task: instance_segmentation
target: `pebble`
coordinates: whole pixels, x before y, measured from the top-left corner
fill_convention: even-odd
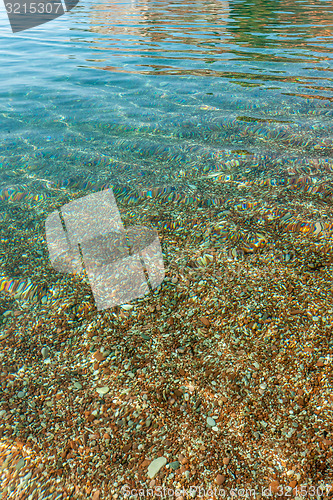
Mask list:
[[[17,395],[19,398],[24,398],[26,395],[27,394],[23,391],[19,391]]]
[[[107,394],[109,391],[109,387],[107,386],[102,386],[104,387],[100,387],[96,389],[97,393],[101,395]]]
[[[74,382],[74,384],[73,384],[76,389],[82,389],[82,385],[78,382]]]
[[[222,485],[224,483],[225,479],[225,475],[223,474],[218,474],[216,478],[216,480],[215,480],[217,485]]]
[[[266,383],[261,383],[259,387],[264,391],[267,387]]]
[[[207,425],[210,427],[215,427],[216,425],[216,424],[215,420],[211,417],[207,417]]]
[[[270,486],[270,489],[272,493],[278,493],[279,489],[279,485],[280,483],[276,480],[275,480],[271,482],[269,486]]]
[[[199,319],[204,325],[205,326],[207,327],[210,326],[210,322],[207,318],[203,317],[199,317]]]
[[[158,457],[158,458],[152,461],[148,467],[148,477],[152,480],[155,476],[160,470],[167,462],[167,459],[164,457]]]
[[[174,470],[178,469],[180,465],[180,463],[177,459],[177,461],[172,462],[169,464],[170,468],[172,468]]]
[[[223,463],[224,465],[228,465],[230,461],[230,458],[228,457],[224,457],[223,459]]]
[[[41,350],[42,357],[45,359],[49,358],[50,354],[49,348],[47,347],[43,347]]]
[[[96,351],[93,355],[92,357],[97,361],[102,362],[100,361],[104,361],[105,357],[100,351]]]
[[[92,500],[99,500],[100,496],[100,490],[96,490],[98,491],[95,491],[92,497]]]
[[[25,462],[23,458],[21,457],[19,461],[17,463],[15,467],[18,472],[20,470],[25,466]]]

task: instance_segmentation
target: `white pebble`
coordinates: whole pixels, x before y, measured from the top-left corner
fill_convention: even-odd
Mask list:
[[[216,424],[215,420],[213,418],[209,417],[207,417],[207,425],[211,427],[214,427]]]
[[[107,394],[109,391],[109,387],[107,386],[102,386],[104,387],[100,387],[96,389],[97,393],[101,395]]]
[[[159,471],[167,462],[167,459],[164,457],[158,457],[158,458],[152,461],[148,467],[148,477],[151,479],[155,478],[154,477]]]

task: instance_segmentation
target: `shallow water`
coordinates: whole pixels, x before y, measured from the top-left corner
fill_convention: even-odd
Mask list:
[[[327,204],[331,194],[332,148],[332,48],[333,14],[327,2],[226,2],[162,2],[98,3],[81,2],[74,10],[47,24],[16,34],[11,33],[5,13],[1,15],[1,68],[7,68],[0,82],[1,189],[3,258],[1,273],[4,281],[29,279],[48,287],[43,269],[50,269],[44,227],[46,216],[65,202],[107,186],[118,187],[117,198],[133,224],[132,205],[139,217],[142,199],[157,196],[156,202],[161,205],[159,227],[168,226],[181,232],[182,222],[170,222],[175,205],[182,207],[193,206],[232,208],[242,206],[245,213],[235,238],[234,223],[223,229],[228,241],[242,242],[238,252],[256,251],[263,246],[261,236],[248,234],[248,221],[253,209],[273,210],[278,204],[280,218],[292,212],[287,230],[304,234],[308,232],[330,239],[331,215]],[[37,246],[30,249],[27,255],[28,240]]]
[[[136,183],[139,169],[147,170],[146,184],[170,183],[177,175],[179,170],[201,172],[205,166],[211,168],[213,154],[261,154],[288,161],[295,158],[330,158],[332,153],[332,35],[333,14],[327,2],[251,2],[194,2],[80,3],[73,11],[43,26],[13,35],[7,26],[4,13],[1,18],[1,67],[6,68],[0,87],[2,161],[1,186],[30,182],[32,176],[48,179],[67,178],[74,174],[88,175],[97,181],[102,178],[116,180],[119,166],[127,171],[121,181]],[[157,173],[157,179],[149,181],[149,171]]]
[[[64,276],[52,269],[48,254],[45,233],[45,218],[65,203],[108,186],[113,187],[124,224],[144,224],[159,230],[168,280],[163,290],[166,310],[178,310],[175,322],[190,311],[207,328],[223,314],[231,314],[226,325],[238,325],[238,315],[242,313],[236,336],[241,334],[239,357],[261,345],[256,339],[266,332],[273,352],[298,345],[300,352],[293,359],[297,368],[304,346],[315,342],[315,356],[332,356],[326,327],[333,321],[333,310],[328,310],[333,228],[332,198],[333,146],[333,13],[330,1],[200,1],[146,1],[134,2],[80,2],[71,12],[42,26],[13,35],[3,9],[0,18],[0,244],[0,340],[8,343],[2,352],[4,374],[15,373],[25,362],[33,370],[43,362],[42,346],[52,349],[60,371],[65,370],[62,352],[92,324],[117,320],[136,326],[141,314],[160,313],[158,288],[148,313],[148,304],[134,301],[135,314],[129,309],[111,311],[112,317],[97,315],[89,288],[80,286],[85,278]],[[172,287],[181,283],[188,294],[188,304],[174,302]],[[180,324],[177,337],[181,345],[191,334]],[[141,338],[149,341],[151,332],[142,327]],[[21,436],[19,428],[7,435]],[[38,373],[44,384],[48,375]],[[80,352],[80,340],[72,353]],[[266,312],[264,298],[270,305]],[[42,330],[45,321],[49,330]]]

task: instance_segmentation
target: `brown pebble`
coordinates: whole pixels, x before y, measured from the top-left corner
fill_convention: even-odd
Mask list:
[[[323,367],[324,366],[324,362],[322,360],[318,360],[316,366],[319,367]]]
[[[93,358],[97,361],[103,361],[105,358],[103,354],[98,350],[99,351],[97,351],[93,354]]]
[[[297,486],[297,482],[296,480],[292,480],[289,484],[289,487],[294,488]]]
[[[204,325],[208,327],[209,325],[210,327],[210,322],[207,318],[203,317],[199,317],[199,319]]]
[[[92,497],[92,500],[99,500],[100,496],[100,490],[99,490],[95,491],[95,492]]]
[[[278,491],[278,490],[280,483],[276,480],[275,480],[270,483],[270,488],[272,493],[277,493]]]
[[[225,479],[225,475],[223,474],[218,474],[216,478],[216,480],[215,480],[217,485],[222,485],[224,483]]]
[[[224,465],[228,465],[230,461],[230,458],[228,457],[224,457],[223,459],[223,463]]]

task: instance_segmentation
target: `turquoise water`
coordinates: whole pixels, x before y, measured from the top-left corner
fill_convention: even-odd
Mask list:
[[[3,70],[0,86],[0,188],[3,200],[1,238],[13,244],[0,273],[7,279],[20,275],[40,281],[48,261],[44,236],[44,222],[49,213],[73,197],[82,196],[80,189],[95,191],[105,184],[120,186],[127,192],[145,190],[158,186],[180,192],[180,196],[208,198],[210,204],[221,198],[240,203],[250,195],[231,184],[201,181],[204,177],[219,174],[239,183],[290,183],[290,174],[309,176],[302,184],[324,183],[326,191],[331,185],[331,164],[333,128],[332,89],[333,13],[327,2],[243,2],[239,1],[173,2],[96,3],[81,2],[74,10],[55,20],[36,28],[14,34],[10,30],[6,14],[2,11],[0,29],[1,44],[0,63]],[[35,264],[20,257],[26,252],[26,232],[38,245]]]
[[[31,176],[52,180],[79,174],[94,181],[100,179],[133,183],[143,180],[138,171],[145,170],[147,185],[174,182],[179,176],[179,169],[190,173],[193,178],[205,168],[212,168],[212,157],[217,151],[222,157],[243,154],[269,155],[271,163],[280,160],[279,169],[291,159],[332,157],[332,43],[333,13],[327,1],[305,2],[173,2],[96,3],[81,2],[73,11],[40,27],[16,34],[11,34],[6,17],[2,12],[0,30],[1,41],[0,126],[2,164],[0,186],[32,182]]]
[[[331,433],[331,379],[314,370],[327,369],[331,357],[333,230],[332,196],[333,192],[333,12],[331,2],[322,0],[187,1],[81,2],[70,12],[42,26],[13,35],[3,8],[0,13],[0,334],[1,383],[0,465],[14,438],[35,450],[40,473],[47,475],[59,491],[71,482],[83,490],[73,498],[90,498],[91,489],[104,488],[102,498],[110,498],[111,488],[122,485],[117,472],[127,438],[137,443],[135,464],[156,451],[142,451],[148,438],[171,449],[170,460],[177,460],[180,443],[206,443],[200,450],[217,450],[219,461],[246,431],[245,452],[233,457],[226,483],[229,488],[235,478],[245,485],[250,468],[254,484],[266,484],[273,471],[293,468],[314,481],[327,475],[318,458],[328,444],[314,438],[315,432]],[[81,276],[63,275],[52,268],[47,250],[44,225],[47,216],[68,202],[106,186],[113,186],[124,226],[149,225],[159,230],[167,279],[150,297],[97,313],[90,288]],[[96,431],[95,410],[110,387],[110,398],[128,394],[128,408],[142,396],[155,420],[151,428],[150,414],[119,413],[140,424],[110,440],[110,436],[90,453],[111,465],[105,485],[94,464],[86,474],[81,455],[66,469],[58,471],[74,435],[87,453],[87,438],[96,444]],[[227,438],[217,433],[210,442],[198,422],[214,416],[215,390],[221,407],[220,429],[232,429]],[[19,498],[20,462],[15,454],[6,482],[9,498]],[[220,472],[215,459],[198,456],[198,479]],[[100,412],[102,434],[119,419],[114,407]],[[44,414],[51,416],[39,426],[43,391],[49,393]],[[165,415],[180,427],[168,437]],[[305,412],[293,441],[292,419]],[[181,406],[182,384],[192,383]],[[104,362],[104,355],[109,358],[99,372],[97,360]],[[54,467],[63,482],[56,486]],[[52,498],[38,491],[34,499]],[[58,383],[66,395],[58,398]],[[130,362],[134,353],[138,355],[129,372]],[[327,450],[327,471],[332,458]],[[125,471],[131,481],[138,477]]]

